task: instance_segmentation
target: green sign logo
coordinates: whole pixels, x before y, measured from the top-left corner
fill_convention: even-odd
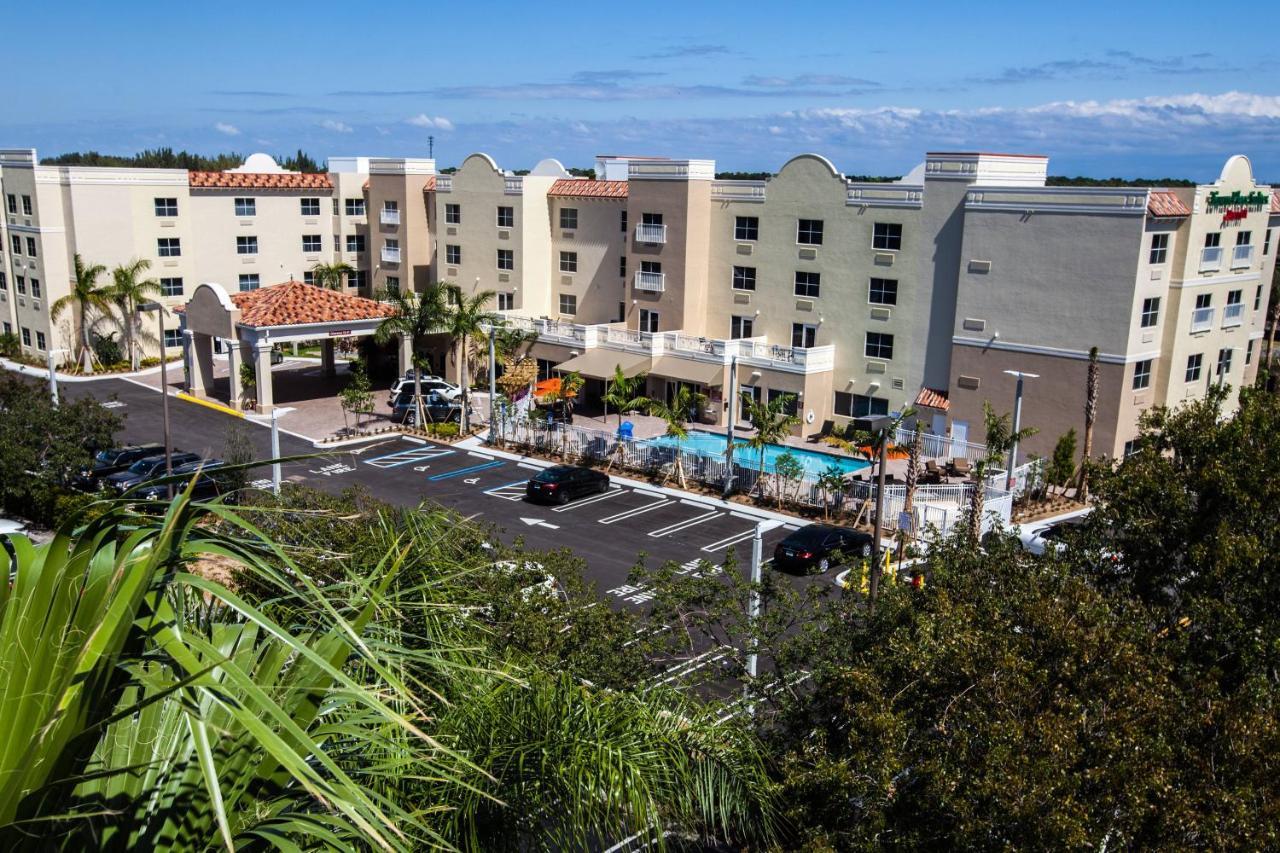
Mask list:
[[[1220,209],[1242,207],[1252,210],[1260,210],[1271,202],[1267,193],[1256,191],[1247,194],[1239,191],[1234,191],[1228,195],[1221,194],[1213,190],[1208,196],[1206,206],[1209,211]]]

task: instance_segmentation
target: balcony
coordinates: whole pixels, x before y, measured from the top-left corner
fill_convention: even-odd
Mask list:
[[[384,246],[381,250],[381,259],[383,263],[392,264],[399,264],[401,260],[401,251],[399,247],[394,247]]]
[[[1199,268],[1199,272],[1213,272],[1217,271],[1221,268],[1222,256],[1222,247],[1207,247],[1202,250]]]
[[[634,279],[634,289],[651,292],[663,292],[665,289],[665,274],[652,272],[636,271]]]
[[[666,224],[651,224],[641,223],[636,225],[636,241],[648,244],[666,244]]]
[[[1253,257],[1253,245],[1236,245],[1233,250],[1231,264],[1232,270],[1249,267],[1252,263]]]
[[[1243,321],[1243,303],[1236,303],[1226,305],[1223,312],[1222,323],[1223,328],[1241,326]]]
[[[401,222],[400,211],[397,209],[389,209],[383,208],[380,213],[380,221],[382,225],[398,226]]]
[[[1215,309],[1211,308],[1200,308],[1193,311],[1190,328],[1190,332],[1194,334],[1208,331],[1212,328]]]

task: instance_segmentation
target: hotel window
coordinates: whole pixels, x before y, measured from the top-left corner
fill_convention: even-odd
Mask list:
[[[1263,291],[1262,286],[1258,286],[1255,293],[1255,298],[1253,306],[1253,310],[1256,312],[1260,308]]]
[[[446,263],[453,265],[461,264],[462,253],[460,245],[452,244],[446,244]]]
[[[753,324],[754,318],[751,316],[741,316],[735,315],[731,317],[731,339],[740,339],[753,337]]]
[[[36,333],[36,348],[42,351],[46,349],[46,338],[45,333],[38,331]]]
[[[28,255],[33,258],[37,257],[37,245],[35,237],[26,237],[27,253]]]
[[[816,344],[816,336],[817,326],[813,324],[792,323],[792,347],[805,349],[814,347]]]
[[[22,339],[23,345],[29,347],[31,344],[31,338],[30,331],[28,327],[22,327],[21,331],[22,333]]]
[[[364,198],[346,198],[344,202],[345,215],[351,217],[362,217],[366,215],[366,208]]]
[[[41,286],[38,278],[30,278],[31,296],[36,299],[41,298],[42,294]]]
[[[759,221],[758,217],[739,216],[735,218],[735,240],[742,241],[754,241],[758,240]]]
[[[32,197],[28,195],[23,195],[22,200],[23,214],[26,216],[33,216],[33,210]]]
[[[1140,390],[1148,388],[1150,384],[1152,368],[1152,359],[1140,361],[1135,364],[1132,386],[1132,390]]]
[[[835,392],[834,413],[846,417],[859,418],[888,415],[888,399],[872,397],[837,391]]]
[[[7,206],[9,214],[17,214],[17,200],[15,194],[7,194]]]
[[[12,254],[17,255],[22,255],[22,244],[21,237],[14,233],[11,237]]]
[[[181,347],[183,343],[182,338],[182,330],[179,328],[165,328],[164,341],[166,348],[172,348]]]
[[[559,212],[559,222],[561,230],[576,230],[578,226],[578,210],[575,208],[561,208]]]
[[[1212,303],[1212,294],[1208,293],[1197,294],[1195,305],[1196,310],[1201,310],[1211,307]]]
[[[445,208],[445,222],[448,224],[460,224],[461,220],[461,211],[460,204],[452,203],[446,203]]]
[[[1217,374],[1220,378],[1230,373],[1232,365],[1232,348],[1224,348],[1219,351],[1217,366]]]
[[[259,274],[240,274],[238,277],[238,287],[241,292],[245,292],[255,290],[260,287],[260,278]]]
[[[820,273],[812,272],[796,271],[794,281],[794,294],[798,296],[815,298],[819,296],[820,286]]]
[[[1227,305],[1234,305],[1242,303],[1242,290],[1233,290],[1228,292],[1226,302]]]
[[[301,198],[300,203],[301,215],[306,216],[320,216],[320,198]]]
[[[398,276],[386,276],[386,290],[388,294],[394,296],[400,294],[400,280]]]
[[[879,250],[897,251],[901,249],[902,235],[902,225],[897,223],[873,223],[873,248]]]
[[[664,223],[663,214],[659,213],[642,213],[642,225],[648,226],[661,227]]]
[[[776,400],[783,399],[781,410],[784,414],[793,416],[797,414],[798,410],[798,397],[795,392],[778,389],[769,389],[767,397],[769,403],[771,404]]]
[[[399,214],[398,201],[393,200],[384,200],[382,208],[385,213]]]
[[[349,253],[361,253],[365,252],[365,235],[361,234],[346,235],[346,251]]]
[[[734,266],[732,270],[732,288],[736,290],[753,291],[756,289],[757,268],[742,266]]]
[[[797,243],[804,245],[821,245],[823,241],[824,220],[799,219],[797,226]]]
[[[180,238],[157,238],[157,252],[159,257],[179,257],[181,254]]]
[[[1126,440],[1123,446],[1122,454],[1122,458],[1127,458],[1133,455],[1138,451],[1139,447],[1137,439]]]
[[[26,281],[24,276],[15,276],[16,292],[20,295],[25,295],[27,291],[26,288]]]
[[[622,233],[626,233],[628,229],[628,211],[624,209],[620,211],[620,230]]]
[[[639,314],[639,331],[643,332],[654,333],[659,332],[659,312],[648,309],[640,309]]]
[[[5,335],[12,334],[12,324],[6,320],[3,324],[3,331]]]
[[[251,217],[256,216],[256,201],[252,198],[234,198],[234,204],[235,216],[240,217]]]
[[[0,291],[3,291],[7,290],[7,279],[6,274],[2,271],[0,271]]]
[[[577,297],[573,294],[559,294],[559,313],[565,315],[576,315],[577,311]]]
[[[502,270],[510,271],[514,269],[514,251],[509,249],[497,249],[497,269]]]
[[[182,277],[166,277],[159,280],[162,295],[167,297],[182,296],[184,292],[184,285]]]
[[[627,260],[625,255],[619,256],[619,276],[625,279],[627,275]]]
[[[873,304],[890,305],[896,305],[898,283],[897,280],[878,278],[871,278],[869,289],[869,302]]]
[[[1236,233],[1236,246],[1245,246],[1251,244],[1251,231],[1241,231]]]
[[[1218,248],[1221,244],[1221,232],[1211,232],[1206,234],[1204,244],[1205,248]]]
[[[253,255],[258,253],[258,241],[256,236],[236,236],[236,246],[237,254],[242,255]]]
[[[573,273],[577,272],[577,252],[560,251],[559,256],[559,268],[561,272]]]
[[[322,242],[321,235],[302,235],[302,246],[304,253],[318,253],[322,251]]]
[[[510,206],[497,206],[496,226],[500,228],[509,228],[514,227],[514,209]]]
[[[1185,373],[1185,382],[1189,383],[1197,381],[1201,378],[1201,374],[1203,362],[1203,353],[1198,353],[1189,356],[1187,362]]]
[[[1149,258],[1149,263],[1153,265],[1158,265],[1166,262],[1168,248],[1169,234],[1153,234],[1152,237]]]
[[[367,287],[367,281],[368,271],[364,270],[359,270],[347,273],[347,287],[363,289]]]
[[[309,285],[315,285],[315,273],[309,270],[304,272],[303,277],[303,283]]]
[[[383,248],[384,262],[391,263],[400,263],[399,256],[400,248],[398,238],[385,238]]]
[[[1253,348],[1255,341],[1251,339],[1246,343],[1245,365],[1250,365],[1252,361]]]
[[[1266,255],[1270,254],[1270,250],[1272,238],[1272,229],[1266,229],[1264,235],[1263,254]]]
[[[155,216],[160,217],[176,217],[178,214],[178,203],[177,198],[164,198],[158,197],[154,199],[154,208]]]
[[[1158,323],[1160,304],[1160,297],[1144,299],[1141,316],[1140,327],[1145,328],[1155,327]]]
[[[893,359],[894,336],[888,333],[866,332],[864,352],[865,357],[888,360]]]
[[[497,295],[497,310],[502,311],[509,311],[514,309],[514,294],[509,292],[499,292]]]

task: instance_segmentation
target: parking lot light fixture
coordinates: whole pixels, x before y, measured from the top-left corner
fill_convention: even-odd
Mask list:
[[[47,361],[52,405],[56,408],[59,403],[59,396],[55,360],[55,356],[59,353],[65,353],[70,351],[62,348],[48,350],[47,355]]]
[[[1015,370],[1005,370],[1004,373],[1016,377],[1017,381],[1016,386],[1012,430],[1012,440],[1007,467],[1006,480],[1006,489],[1012,491],[1014,487],[1014,469],[1017,463],[1018,445],[1018,438],[1021,428],[1021,415],[1024,379],[1032,379],[1039,378],[1039,375]]]

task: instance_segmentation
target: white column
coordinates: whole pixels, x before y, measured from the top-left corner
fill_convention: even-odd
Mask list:
[[[273,406],[273,392],[271,363],[272,343],[268,338],[254,342],[254,356],[255,374],[257,386],[257,411],[265,413],[270,412]]]
[[[399,349],[399,371],[401,376],[405,375],[408,370],[414,366],[413,361],[412,338],[408,335],[401,335]]]
[[[240,366],[242,362],[242,356],[239,341],[233,339],[228,341],[226,346],[228,357],[230,397],[229,402],[230,407],[240,411],[243,407],[242,399],[243,393],[240,375]]]

